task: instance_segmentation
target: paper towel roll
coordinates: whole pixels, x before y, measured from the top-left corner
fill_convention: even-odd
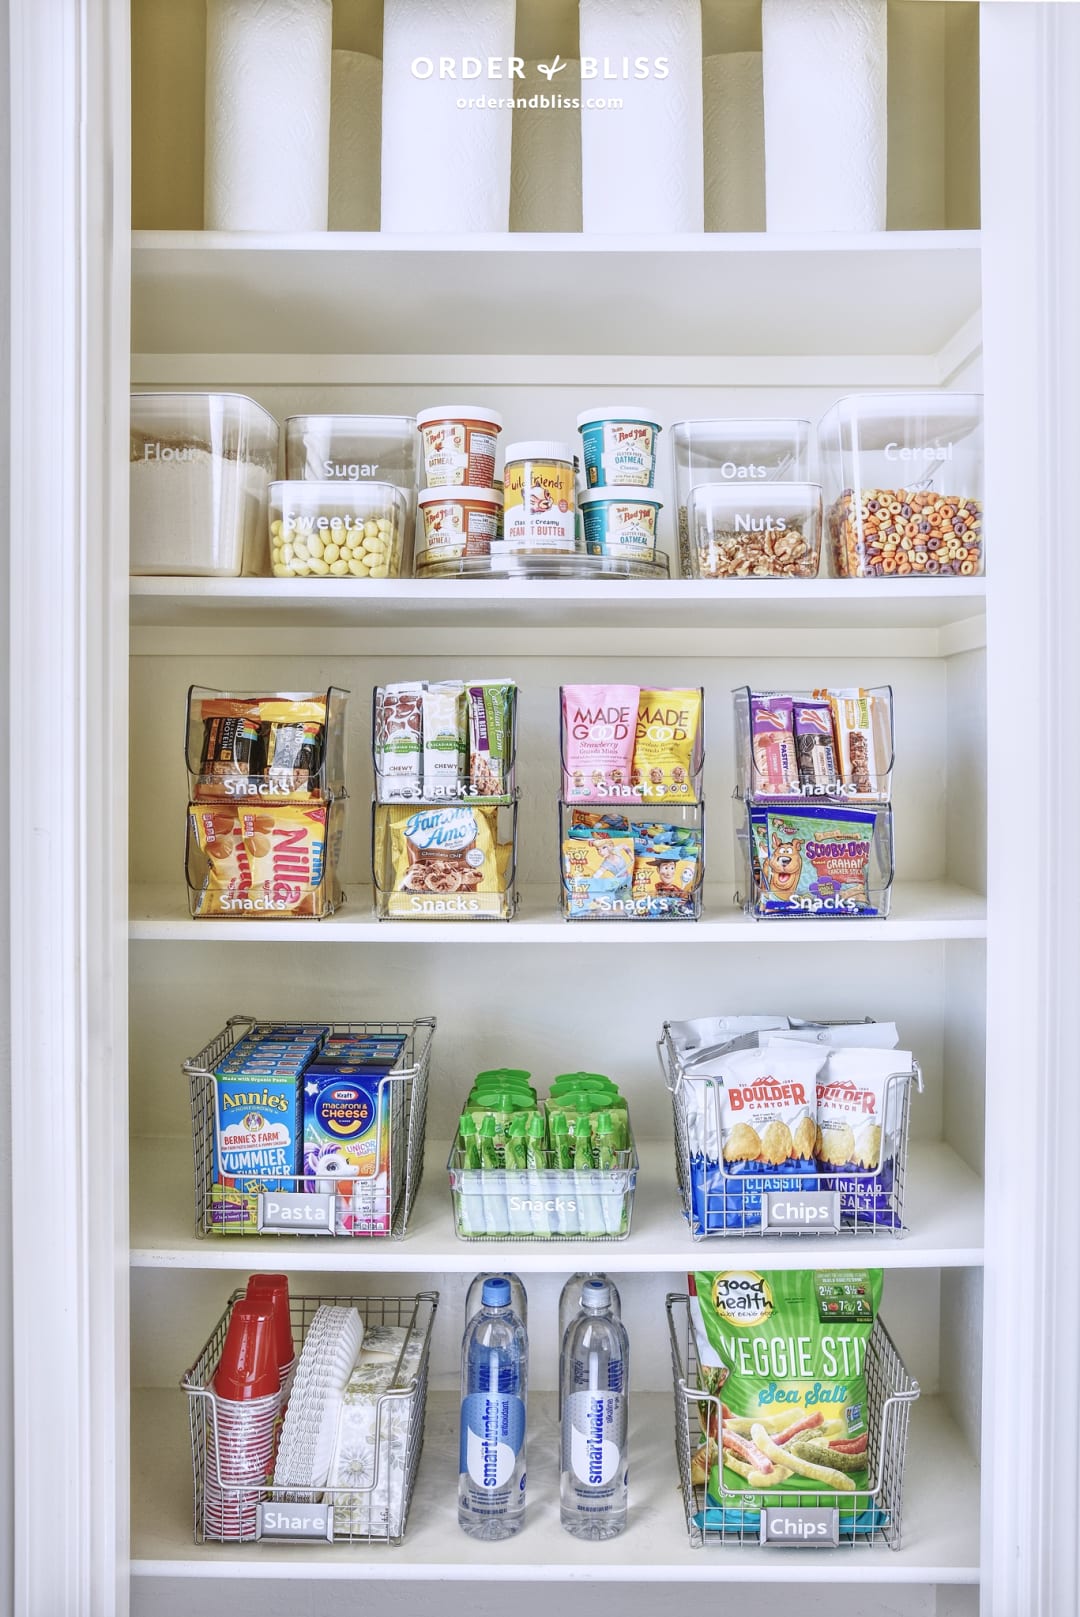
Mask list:
[[[580,63],[570,60],[550,81],[538,72],[538,62],[526,62],[520,92],[527,100],[542,96],[557,104],[546,107],[519,107],[514,109],[510,209],[510,230],[580,232],[582,225],[581,190],[581,110],[558,105],[558,97],[565,101],[581,98]]]
[[[487,77],[488,58],[502,61],[504,75],[514,47],[515,0],[384,0],[381,221],[383,232],[506,232],[509,222],[512,122],[515,80]],[[482,98],[505,99],[506,107],[458,107],[458,100]],[[480,63],[483,76],[463,78],[464,58]],[[440,78],[440,57],[454,62],[456,78]]]
[[[332,0],[207,0],[204,226],[209,230],[321,231],[327,229]]]
[[[785,232],[884,230],[886,222],[887,58],[887,0],[763,0],[762,15],[767,230]]]
[[[765,173],[762,56],[760,52],[739,52],[707,57],[704,63],[704,186],[706,231],[762,231],[765,227]]]
[[[380,197],[382,64],[378,58],[352,51],[334,50],[332,56],[329,178],[329,230],[378,230],[380,221]]]
[[[622,109],[581,107],[583,229],[589,233],[702,231],[704,222],[701,0],[580,0],[579,32],[583,98],[620,98]],[[645,59],[649,76],[634,78],[636,60]],[[657,76],[656,59],[666,59],[666,77]]]

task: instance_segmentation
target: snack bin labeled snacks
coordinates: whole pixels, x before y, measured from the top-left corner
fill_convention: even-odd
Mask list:
[[[286,481],[275,482],[270,489],[270,532],[272,572],[277,578],[361,579],[399,578],[410,505],[402,490],[388,482]]]
[[[707,579],[750,578],[815,578],[819,571],[822,516],[821,485],[810,483],[759,482],[727,484],[706,483],[691,488],[687,499],[686,514],[689,554],[694,576]]]
[[[907,394],[861,394],[844,397],[821,419],[819,442],[833,570],[838,577],[974,577],[984,572],[982,396],[976,394],[943,392]]]
[[[689,525],[689,498],[691,490],[706,485],[745,488],[776,482],[806,483],[810,476],[810,421],[799,418],[718,419],[683,420],[672,425],[671,436],[680,560],[683,577],[699,576],[694,571]]]
[[[278,423],[252,399],[236,394],[132,393],[129,436],[131,574],[224,577],[250,576],[267,573],[266,520],[269,487],[277,471]]]

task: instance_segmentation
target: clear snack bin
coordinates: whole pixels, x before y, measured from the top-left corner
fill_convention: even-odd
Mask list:
[[[317,1489],[288,1488],[270,1476],[235,1475],[229,1470],[228,1401],[217,1398],[212,1386],[234,1306],[245,1294],[236,1290],[181,1385],[188,1398],[194,1489],[194,1539],[197,1544],[214,1541],[253,1543],[260,1540],[319,1541],[337,1544],[399,1544],[404,1536],[423,1443],[431,1339],[439,1298],[437,1291],[399,1298],[327,1294],[290,1297],[293,1334],[300,1355],[320,1306],[358,1309],[369,1339],[387,1339],[390,1328],[397,1353],[371,1390],[365,1390],[361,1359],[345,1387],[340,1417],[328,1453],[328,1482]],[[289,1401],[309,1396],[314,1384],[326,1378],[316,1363],[302,1386],[296,1377]],[[326,1440],[322,1428],[313,1425],[308,1453],[318,1453]]]
[[[294,415],[285,419],[285,475],[288,480],[347,482],[384,482],[394,484],[407,494],[415,493],[417,478],[417,433],[415,417],[344,414]]]
[[[983,497],[983,418],[981,394],[932,392],[907,394],[861,394],[844,397],[824,416],[819,427],[819,442],[833,569],[837,577],[974,577],[984,572]]]
[[[617,809],[606,811],[596,805],[559,803],[561,898],[563,917],[571,922],[639,921],[644,922],[698,921],[701,917],[706,855],[704,801],[678,808],[620,804]],[[575,836],[574,828],[583,824],[588,828],[585,835]],[[605,827],[614,823],[614,831],[607,835]]]
[[[504,921],[512,919],[517,905],[516,882],[518,799],[516,791],[511,800],[485,804],[474,799],[446,799],[425,803],[406,802],[372,803],[372,871],[375,912],[379,920]]]
[[[810,483],[765,482],[728,484],[706,483],[690,489],[685,507],[690,566],[695,577],[709,579],[770,578],[815,578],[819,570],[822,515],[821,485]]]
[[[191,800],[263,803],[300,800],[326,802],[345,796],[345,747],[347,690],[334,686],[318,692],[259,693],[218,690],[193,684],[186,695],[185,758]]]
[[[885,919],[889,914],[894,873],[892,815],[890,805],[830,805],[815,803],[744,802],[735,798],[736,866],[742,877],[734,899],[755,920]]]
[[[687,1222],[695,1242],[716,1237],[751,1238],[766,1234],[811,1240],[837,1234],[900,1237],[905,1233],[904,1207],[912,1093],[924,1089],[919,1064],[886,1079],[881,1121],[882,1144],[878,1166],[870,1171],[845,1167],[826,1172],[734,1173],[723,1160],[719,1078],[696,1076],[677,1046],[667,1022],[657,1046],[663,1079],[672,1099],[677,1180]]]
[[[523,1170],[467,1167],[464,1150],[457,1143],[447,1160],[457,1236],[462,1240],[607,1241],[627,1239],[630,1231],[638,1167],[638,1155],[631,1135],[628,1149],[612,1153],[612,1166],[581,1169],[558,1167],[556,1150],[544,1148],[544,1166]]]
[[[264,1173],[253,1170],[248,1178],[215,1179],[216,1072],[238,1041],[251,1031],[259,1019],[237,1015],[195,1056],[182,1063],[189,1085],[193,1137],[195,1226],[197,1237],[261,1234],[404,1238],[423,1174],[426,1115],[432,1043],[436,1024],[433,1018],[404,1022],[326,1022],[329,1032],[367,1037],[394,1034],[407,1036],[402,1064],[378,1082],[378,1106],[385,1119],[387,1144],[386,1172],[352,1180],[347,1198],[333,1184],[306,1173],[275,1175],[270,1189]],[[278,1027],[295,1027],[299,1037],[306,1024],[278,1023]],[[301,1118],[296,1132],[302,1137]]]
[[[399,578],[411,505],[403,490],[388,482],[289,481],[273,482],[270,491],[270,535],[272,572],[279,578],[372,579]]]
[[[690,1545],[695,1548],[731,1545],[775,1546],[779,1554],[786,1548],[870,1546],[884,1544],[897,1551],[902,1543],[903,1477],[911,1407],[920,1395],[919,1384],[911,1377],[881,1319],[876,1320],[866,1351],[868,1485],[863,1490],[780,1493],[751,1488],[728,1491],[720,1472],[721,1498],[712,1498],[707,1486],[726,1412],[720,1389],[711,1392],[702,1385],[688,1295],[670,1294],[667,1303],[675,1402],[675,1446]]]
[[[806,692],[759,692],[743,686],[733,690],[736,779],[736,796],[758,803],[850,803],[857,806],[889,801],[895,756],[892,687],[887,685],[849,690]]]
[[[185,874],[192,919],[275,920],[324,919],[336,913],[346,898],[337,874],[347,799],[339,798],[331,802],[283,801],[250,804],[201,801],[189,804],[185,861]]]
[[[276,420],[251,399],[239,394],[132,393],[129,435],[131,572],[137,575],[178,575],[230,577],[264,574],[268,569],[266,538],[267,507],[270,484],[276,475],[279,430]]]
[[[681,570],[685,577],[698,576],[694,570],[688,522],[688,503],[691,490],[705,484],[747,488],[763,482],[806,482],[810,475],[810,421],[794,418],[759,419],[707,419],[676,422],[671,430]]]
[[[371,736],[376,803],[449,803],[487,805],[512,805],[516,794],[516,770],[518,687],[509,681],[467,681],[456,717],[460,726],[457,753],[441,745],[432,754],[437,765],[448,764],[440,790],[423,747],[429,713],[425,709],[425,685],[417,683],[374,687],[372,695]]]

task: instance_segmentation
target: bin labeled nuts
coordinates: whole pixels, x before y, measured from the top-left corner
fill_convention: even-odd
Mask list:
[[[397,577],[399,573],[405,502],[401,491],[389,484],[360,484],[344,487],[340,484],[292,481],[272,484],[270,533],[272,570],[275,577],[378,578]]]
[[[838,576],[855,577],[900,576],[976,576],[982,574],[982,504],[979,499],[926,491],[872,488],[862,490],[857,498],[852,489],[845,490],[829,510],[829,526],[834,568]]]
[[[740,577],[816,577],[818,569],[818,557],[800,528],[788,527],[785,531],[755,534],[734,531],[715,530],[710,534],[698,534],[698,576],[717,579]]]

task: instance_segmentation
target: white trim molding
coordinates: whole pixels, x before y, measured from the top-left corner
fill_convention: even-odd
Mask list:
[[[986,1274],[984,1417],[983,1617],[1060,1617],[1080,1610],[1080,1488],[1076,1460],[1080,1437],[1080,1274],[1075,1203],[1080,1096],[1075,1026],[1080,989],[1080,911],[1054,851],[1075,844],[1080,768],[1075,722],[1080,678],[1080,551],[1070,524],[1080,419],[1076,374],[1080,350],[1080,6],[1004,2],[981,5],[983,274],[985,347],[987,506],[993,520],[987,606],[989,658],[989,873]]]
[[[127,1610],[128,1404],[126,1114],[126,476],[129,227],[127,9],[116,0],[11,0],[9,86],[11,141],[11,396],[9,534],[26,536],[9,571],[10,885],[14,1349],[15,1611],[19,1617],[122,1617]],[[55,1152],[55,1172],[42,1177],[42,1149]]]

